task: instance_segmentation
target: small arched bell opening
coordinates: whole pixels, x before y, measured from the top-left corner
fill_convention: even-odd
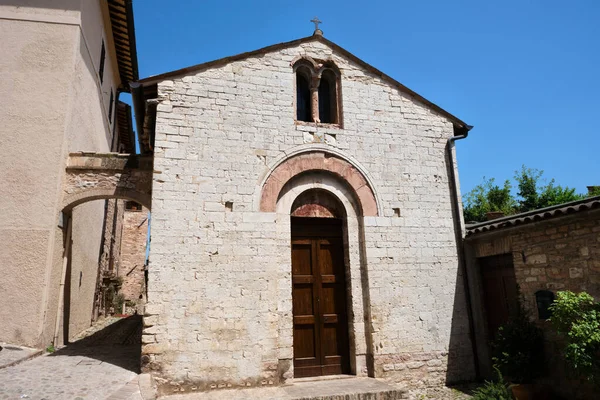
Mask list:
[[[312,116],[311,86],[311,72],[306,66],[301,66],[296,69],[296,117],[298,121],[312,122],[313,120]]]
[[[334,124],[338,123],[338,115],[337,106],[338,102],[337,95],[337,75],[330,69],[325,69],[321,75],[318,91],[319,117],[321,123],[327,123]]]

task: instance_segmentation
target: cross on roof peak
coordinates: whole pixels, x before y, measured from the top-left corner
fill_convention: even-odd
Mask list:
[[[309,22],[313,22],[315,26],[315,31],[314,29],[313,35],[323,35],[323,33],[321,29],[319,29],[319,24],[323,22],[316,17],[316,16]]]

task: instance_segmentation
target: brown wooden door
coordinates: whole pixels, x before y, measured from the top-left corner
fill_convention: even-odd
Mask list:
[[[347,320],[345,273],[342,241],[341,236],[341,225],[321,218],[301,218],[301,222],[293,225],[292,248],[293,315],[294,323],[294,361],[295,377],[302,377],[349,373],[348,327]]]
[[[512,259],[512,254],[502,255],[480,258],[479,263],[481,271],[484,304],[487,318],[489,339],[494,339],[499,327],[503,325],[508,321],[509,317],[516,315],[518,311],[518,293],[515,274]]]

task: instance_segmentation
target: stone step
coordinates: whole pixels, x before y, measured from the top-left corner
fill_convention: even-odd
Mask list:
[[[319,380],[299,380],[295,384],[282,387],[291,400],[398,400],[403,399],[404,391],[397,389],[386,383],[372,378],[358,378],[354,377],[350,378]]]
[[[250,400],[254,399],[267,400],[400,400],[408,398],[406,392],[391,385],[373,378],[344,377],[339,379],[326,379],[322,380],[298,379],[292,384],[275,387],[240,389],[218,390],[207,392],[181,394],[163,397],[160,399],[185,400]]]

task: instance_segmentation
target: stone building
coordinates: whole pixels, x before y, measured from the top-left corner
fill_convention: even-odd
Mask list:
[[[575,292],[586,291],[596,299],[600,299],[600,196],[500,218],[468,226],[465,246],[478,357],[483,373],[490,373],[491,365],[488,344],[494,333],[513,314],[520,303],[534,321],[545,330],[548,343],[547,353],[551,360],[549,374],[555,382],[564,381],[565,375],[556,340],[546,320],[549,316],[548,307],[558,290],[569,290]],[[557,383],[554,388],[569,391],[567,398],[574,398],[574,387]]]
[[[201,389],[282,384],[299,377],[338,374],[377,377],[416,386],[468,380],[475,376],[463,271],[460,254],[462,229],[453,141],[466,137],[470,126],[327,39],[317,30],[313,36],[143,79],[134,87],[134,105],[145,122],[142,136],[154,146],[151,246],[142,361],[145,369],[166,380]]]
[[[109,199],[107,203],[107,215],[106,220],[111,222],[105,225],[105,233],[100,262],[98,266],[98,275],[94,303],[94,320],[101,316],[106,316],[112,314],[129,314],[140,313],[145,302],[146,287],[145,283],[146,251],[148,235],[148,226],[149,210],[137,202],[120,199]]]
[[[122,281],[122,285],[120,291],[127,303],[127,313],[132,314],[136,312],[142,312],[141,306],[145,303],[146,288],[145,281],[146,259],[146,252],[149,222],[149,210],[138,203],[126,201],[123,222],[123,229],[121,245],[120,264],[118,275]]]
[[[68,204],[63,185],[66,180],[69,154],[73,152],[133,152],[135,148],[130,107],[119,101],[119,93],[130,90],[128,83],[138,79],[131,0],[85,0],[25,1],[11,0],[0,3],[0,92],[4,103],[0,110],[2,146],[0,150],[0,210],[0,265],[2,270],[0,316],[0,341],[35,347],[44,347],[56,340],[63,325],[69,337],[89,326],[92,317],[93,299],[105,225],[113,226],[105,216],[107,207],[104,201],[84,202],[104,197],[78,198],[80,205]],[[65,247],[69,249],[68,262],[63,259]],[[80,176],[80,185],[86,185],[85,176]]]

